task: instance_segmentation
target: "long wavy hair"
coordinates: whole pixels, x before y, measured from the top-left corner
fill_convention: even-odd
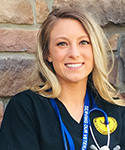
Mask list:
[[[60,94],[61,88],[60,84],[55,74],[54,67],[53,69],[52,63],[48,62],[49,50],[50,34],[53,28],[56,24],[59,19],[69,19],[67,18],[78,20],[86,31],[90,39],[92,46],[94,58],[94,68],[90,75],[89,74],[88,81],[89,87],[93,88],[94,89],[99,93],[102,98],[112,103],[116,103],[112,97],[116,96],[115,90],[109,82],[108,80],[107,63],[107,49],[109,50],[110,47],[101,27],[93,20],[93,18],[84,11],[82,9],[74,7],[63,7],[59,8],[56,8],[51,11],[45,21],[42,23],[39,34],[39,39],[37,45],[37,50],[36,55],[38,66],[38,68],[43,85],[41,87],[37,86],[33,89],[39,92],[42,96],[55,98],[56,97]]]

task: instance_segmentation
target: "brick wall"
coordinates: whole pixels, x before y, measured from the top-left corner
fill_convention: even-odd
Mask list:
[[[117,1],[119,0],[100,0],[102,1],[96,0],[11,0],[9,1],[5,0],[1,0],[0,5],[0,122],[2,119],[3,113],[6,106],[9,100],[13,95],[26,88],[35,84],[40,84],[40,80],[36,71],[34,73],[35,68],[35,64],[34,62],[35,58],[34,54],[36,45],[37,37],[37,33],[41,23],[52,8],[52,7],[66,3],[67,5],[70,1],[75,2],[81,1],[81,6],[85,8],[87,11],[91,12],[96,21],[101,25],[105,32],[111,44],[114,51],[115,57],[115,64],[113,70],[110,75],[109,80],[118,90],[122,98],[125,98],[125,38],[125,0]],[[33,77],[34,75],[34,80],[31,82],[28,80],[32,73],[34,71]],[[109,55],[109,68],[111,64],[110,54]]]

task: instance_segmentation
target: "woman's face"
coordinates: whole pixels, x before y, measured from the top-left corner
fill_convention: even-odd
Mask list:
[[[92,48],[88,34],[86,32],[80,22],[74,19],[59,19],[58,21],[52,30],[50,34],[49,54],[48,61],[52,63],[58,79],[61,83],[70,83],[68,82],[76,83],[85,81],[87,82],[88,75],[90,74],[93,68],[94,63],[93,62],[93,53]]]

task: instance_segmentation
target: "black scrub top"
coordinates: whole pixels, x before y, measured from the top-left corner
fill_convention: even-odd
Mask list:
[[[62,137],[59,121],[50,103],[49,98],[44,97],[33,91],[28,90],[20,93],[14,96],[9,102],[5,111],[0,131],[0,150],[64,150],[63,138]],[[95,100],[98,107],[102,109],[107,113],[108,117],[110,117],[109,124],[111,123],[111,128],[110,126],[111,133],[110,148],[111,150],[118,145],[120,144],[121,150],[125,150],[125,107],[114,105],[102,99],[99,95],[94,93]],[[66,108],[62,103],[62,102],[57,99],[55,99],[60,111],[63,122],[71,135],[73,139],[75,146],[75,150],[80,150],[82,143],[83,119],[81,119],[80,123],[76,122],[71,116],[68,112]],[[105,124],[101,117],[103,116],[102,113],[97,111],[98,112],[93,112],[90,116],[93,131],[99,145],[101,146],[106,145],[107,141],[107,135],[104,129]],[[95,145],[89,130],[88,145],[87,150],[91,150],[90,146],[93,144]]]

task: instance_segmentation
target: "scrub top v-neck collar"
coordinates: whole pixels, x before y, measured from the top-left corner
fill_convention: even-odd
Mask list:
[[[82,139],[82,135],[83,125],[83,115],[79,123],[75,120],[73,119],[71,115],[70,115],[68,111],[64,105],[60,100],[56,98],[55,100],[58,106],[62,119],[65,125],[69,131],[70,132],[74,135],[72,136],[74,136],[78,137]]]

